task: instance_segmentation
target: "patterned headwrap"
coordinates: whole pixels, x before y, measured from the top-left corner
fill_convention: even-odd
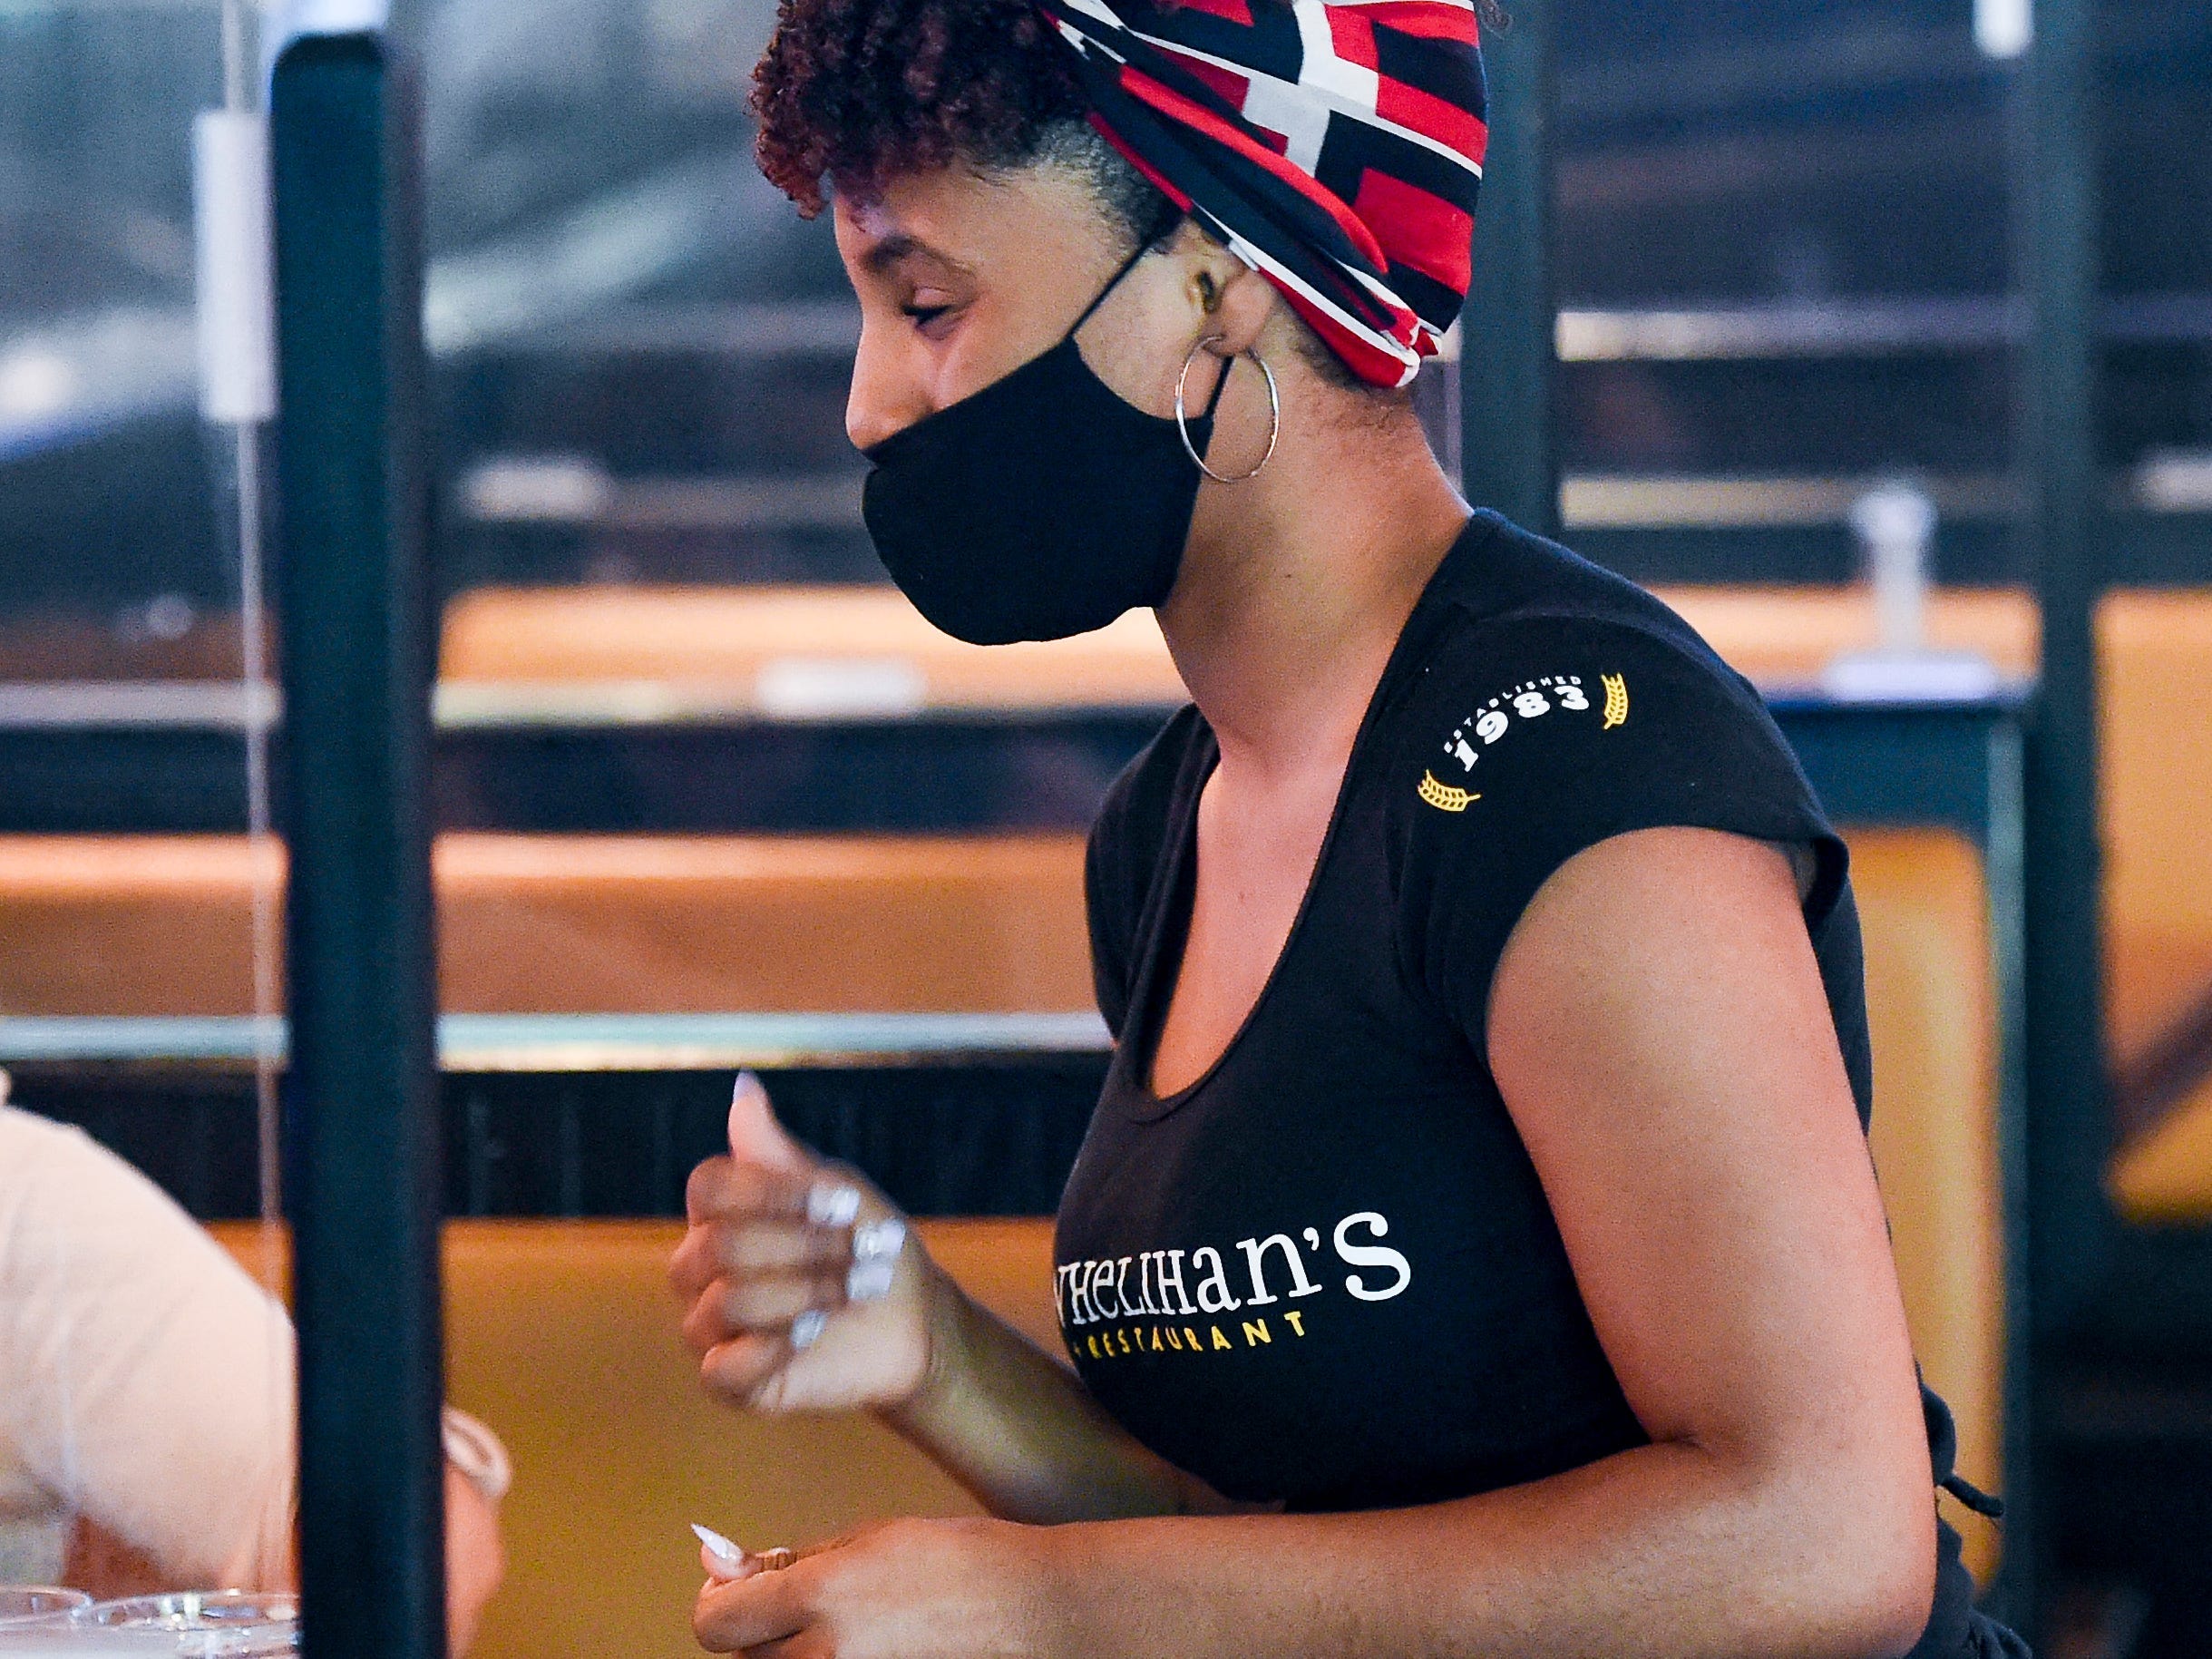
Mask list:
[[[1241,259],[1264,275],[1357,375],[1379,385],[1407,384],[1460,311],[1468,286],[1473,219],[1486,142],[1485,92],[1474,0],[1036,0],[1076,55],[1095,124],[1145,175]]]

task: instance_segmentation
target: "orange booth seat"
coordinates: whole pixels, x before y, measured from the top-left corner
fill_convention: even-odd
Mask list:
[[[2105,704],[2102,721],[2109,1013],[2115,1060],[2123,1076],[2212,996],[2212,591],[2113,594],[2100,611]],[[2139,1124],[2110,1164],[2109,1186],[2123,1215],[2145,1224],[2212,1224],[2212,1076],[2206,1076],[2156,1119]]]
[[[453,600],[443,615],[440,684],[458,710],[515,706],[518,690],[650,685],[666,688],[673,703],[689,690],[707,708],[775,707],[805,667],[904,667],[921,706],[955,708],[1177,704],[1187,699],[1153,615],[1135,610],[1097,632],[1062,641],[981,648],[957,641],[933,629],[896,590],[887,587],[568,587],[475,590]],[[1873,646],[1877,626],[1869,595],[1856,588],[1748,586],[1677,586],[1658,590],[1743,672],[1757,680],[1811,681],[1835,654]],[[2031,596],[2016,590],[1946,590],[1932,592],[1925,629],[1932,646],[1979,651],[2012,677],[2032,676],[2038,653],[2038,616]]]
[[[1082,837],[1058,834],[963,837],[539,836],[457,833],[440,837],[435,854],[442,995],[448,1010],[472,1012],[971,1011],[1084,1010],[1093,1005],[1082,895]],[[237,1014],[252,1009],[252,911],[257,874],[280,903],[281,856],[234,837],[0,836],[0,1015]]]
[[[2002,1489],[2005,1354],[2005,1258],[1999,1138],[2000,1075],[1998,1000],[1985,876],[1977,848],[1954,832],[1918,830],[1849,830],[1853,877],[1865,938],[1867,1002],[1876,1077],[1872,1147],[1915,1350],[1927,1381],[1950,1403],[1958,1422],[1960,1473],[1985,1490]],[[1997,1561],[1997,1529],[1945,1498],[1942,1508],[1964,1537],[1966,1563],[1985,1584]]]
[[[834,709],[847,695],[884,709],[987,709],[1180,704],[1186,698],[1151,612],[1136,611],[1079,639],[984,648],[954,639],[932,628],[895,589],[884,587],[480,589],[452,600],[443,617],[440,667],[441,716],[463,720],[527,706],[533,696],[567,707],[577,687],[602,687],[609,708],[626,707],[622,688],[652,688],[628,706],[706,713],[753,712],[803,716]]]
[[[1828,662],[1842,653],[1872,649],[1878,642],[1878,623],[1870,591],[1861,588],[1812,586],[1701,585],[1668,587],[1656,590],[1737,670],[1761,685],[1815,683]],[[2033,599],[2025,591],[2009,589],[1936,589],[1930,592],[1923,629],[1932,649],[1972,652],[1986,658],[2005,678],[2026,680],[2035,674],[2040,654],[2040,619]]]

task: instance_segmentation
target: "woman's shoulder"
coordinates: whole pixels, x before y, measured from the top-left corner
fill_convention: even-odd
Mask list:
[[[1691,625],[1654,595],[1560,547],[1487,514],[1478,514],[1426,598],[1382,723],[1398,765],[1437,778],[1429,795],[1479,789],[1483,779],[1544,791],[1593,764],[1603,766],[1603,797],[1615,800],[1648,769],[1675,778],[1685,766],[1698,780],[1810,800],[1810,791],[1756,688],[1719,657]]]
[[[1422,604],[1426,622],[1417,668],[1432,671],[1439,658],[1472,650],[1508,651],[1520,642],[1551,644],[1577,637],[1671,660],[1694,674],[1709,678],[1730,701],[1760,706],[1756,690],[1721,659],[1686,620],[1650,591],[1564,547],[1486,511],[1477,512],[1437,573]]]
[[[1463,839],[1588,843],[1634,828],[1670,824],[1720,828],[1782,842],[1814,838],[1827,830],[1816,795],[1760,697],[1689,633],[1642,617],[1562,608],[1466,619],[1433,644],[1389,716],[1387,775],[1393,816],[1409,827]]]
[[[1402,946],[1427,978],[1445,974],[1481,990],[1519,914],[1549,876],[1580,851],[1618,835],[1660,827],[1703,828],[1813,849],[1816,873],[1807,905],[1808,922],[1826,917],[1843,887],[1845,858],[1807,777],[1756,690],[1661,601],[1567,552],[1506,527],[1457,552],[1406,662],[1387,718],[1379,784]]]

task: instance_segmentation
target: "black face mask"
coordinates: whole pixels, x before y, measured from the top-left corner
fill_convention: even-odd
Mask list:
[[[1127,403],[1096,376],[1077,349],[1075,335],[1145,250],[1138,250],[1051,349],[976,393],[924,418],[863,452],[873,465],[863,490],[863,518],[880,556],[897,584],[928,620],[948,634],[977,645],[1062,639],[1101,628],[1129,610],[1163,603],[1174,584],[1190,526],[1200,477],[1172,420],[1154,416]],[[1190,419],[1192,445],[1206,454],[1213,411]]]

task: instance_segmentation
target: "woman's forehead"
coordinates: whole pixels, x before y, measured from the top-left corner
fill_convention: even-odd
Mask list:
[[[856,270],[886,276],[975,278],[1045,260],[1076,260],[1083,268],[1113,253],[1114,226],[1082,178],[1068,169],[1047,163],[986,173],[957,165],[898,174],[864,195],[839,191],[833,199],[833,212],[840,250]]]

